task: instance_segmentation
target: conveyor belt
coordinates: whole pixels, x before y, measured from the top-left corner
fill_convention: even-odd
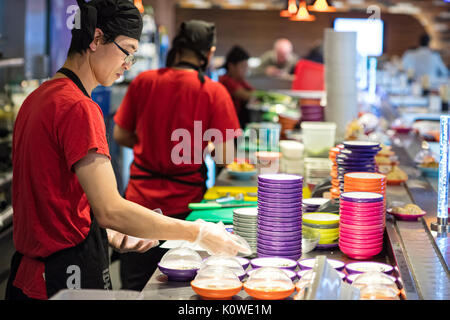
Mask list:
[[[450,274],[446,260],[431,233],[429,227],[429,222],[436,220],[437,193],[422,176],[410,176],[410,177],[404,188],[389,188],[394,192],[389,192],[388,197],[388,201],[399,200],[409,197],[418,205],[427,212],[426,220],[421,218],[418,222],[395,221],[395,229],[399,236],[404,250],[403,254],[410,268],[409,269],[415,281],[414,285],[417,290],[418,298],[428,300],[450,300]],[[394,146],[393,148],[403,167],[411,169],[414,168],[414,164],[407,152],[404,148]],[[449,238],[441,240],[448,242]]]

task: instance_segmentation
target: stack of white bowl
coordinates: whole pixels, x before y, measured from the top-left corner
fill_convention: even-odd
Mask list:
[[[257,224],[258,226],[257,218],[258,212],[257,207],[244,207],[233,210],[233,229],[234,233],[240,236],[245,239],[250,246],[252,252],[252,256],[256,255],[257,247]]]
[[[324,40],[325,83],[327,104],[325,110],[325,120],[335,122],[338,126],[336,132],[337,140],[342,140],[345,136],[346,125],[358,114],[357,101],[357,84],[356,75],[357,57],[356,32],[338,32],[331,29],[325,29]]]
[[[308,185],[315,185],[319,183],[329,176],[332,165],[332,162],[327,158],[304,158],[305,170],[305,179]]]
[[[300,142],[292,140],[281,140],[279,144],[280,150],[282,154],[280,161],[280,171],[284,173],[292,174],[296,174],[303,175],[304,167],[303,157],[304,145]]]

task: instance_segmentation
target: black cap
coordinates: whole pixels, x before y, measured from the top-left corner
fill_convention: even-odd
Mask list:
[[[83,37],[87,46],[94,40],[95,28],[101,29],[105,35],[109,35],[115,37],[121,35],[140,40],[143,26],[142,18],[140,13],[133,3],[128,0],[93,0],[89,2],[82,0],[77,0],[80,9],[77,14],[81,14],[80,24],[79,28],[75,27],[72,31],[73,36]]]
[[[232,47],[232,48],[227,54],[225,63],[223,67],[227,68],[228,63],[232,63],[235,64],[245,60],[249,60],[250,56],[243,48],[237,45],[236,45]]]
[[[209,51],[211,47],[215,46],[216,40],[215,24],[199,20],[190,20],[192,21],[182,22],[178,32],[176,36],[173,41],[173,46],[190,49],[197,53],[201,53]]]

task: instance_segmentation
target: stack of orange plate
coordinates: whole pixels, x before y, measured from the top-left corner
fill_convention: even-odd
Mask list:
[[[369,192],[378,193],[383,195],[384,206],[384,210],[383,225],[385,226],[386,199],[386,188],[387,182],[386,175],[380,173],[362,172],[353,172],[351,173],[346,173],[344,176],[344,192]]]
[[[336,155],[338,155],[343,147],[343,145],[337,145],[337,146],[330,149],[329,154],[329,158],[332,162],[332,168],[330,173],[332,180],[331,179],[332,186],[330,190],[332,200],[333,199],[339,198],[340,193],[338,176],[338,172],[337,168],[338,168],[336,160]]]

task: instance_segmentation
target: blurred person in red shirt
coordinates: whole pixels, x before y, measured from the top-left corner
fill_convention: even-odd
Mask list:
[[[248,62],[250,56],[241,46],[234,46],[227,54],[224,66],[227,71],[225,75],[221,76],[219,80],[227,89],[231,96],[240,122],[241,128],[245,128],[245,126],[250,120],[249,111],[247,108],[247,104],[252,96],[254,89],[246,80],[249,71]]]
[[[188,204],[202,201],[206,188],[207,169],[203,158],[210,142],[214,142],[215,158],[221,164],[232,162],[233,158],[227,159],[228,150],[234,150],[234,134],[240,127],[231,97],[223,85],[208,78],[204,73],[215,51],[215,25],[203,21],[193,20],[182,23],[169,51],[165,68],[143,72],[130,83],[128,90],[115,116],[114,138],[119,145],[133,148],[134,160],[130,168],[130,179],[125,192],[125,198],[151,209],[160,208],[164,214],[177,219],[185,219],[189,214]],[[122,289],[142,290],[156,268],[158,263],[167,250],[157,247],[143,254],[126,253],[119,256]],[[178,152],[180,144],[178,134],[187,136],[188,143],[186,148]],[[221,136],[221,141],[211,141],[205,133],[214,131]],[[182,152],[183,162],[175,158]],[[233,135],[226,134],[229,129]]]

